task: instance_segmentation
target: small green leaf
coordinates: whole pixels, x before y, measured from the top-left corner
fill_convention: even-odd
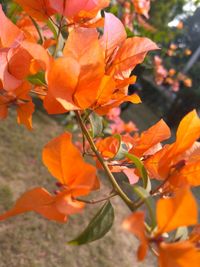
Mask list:
[[[121,135],[117,134],[116,134],[112,137],[116,137],[114,138],[118,139],[119,143],[119,147],[117,152],[114,158],[112,159],[116,160],[120,160],[124,159],[126,154],[127,154],[127,149],[126,145],[122,140]]]
[[[137,157],[132,154],[127,153],[126,156],[126,157],[132,161],[138,170],[141,177],[143,181],[144,188],[149,192],[151,191],[151,183],[146,170],[141,160]]]
[[[90,222],[86,228],[78,237],[73,240],[69,241],[68,244],[73,245],[80,245],[95,241],[103,237],[111,228],[113,224],[114,218],[114,210],[110,202],[111,201],[107,201],[101,208],[93,218]]]
[[[95,113],[93,113],[89,116],[90,124],[91,122],[92,132],[92,136],[95,137],[100,136],[102,134],[103,128],[103,118]]]
[[[145,204],[148,209],[150,218],[151,218],[151,224],[153,230],[156,226],[156,225],[155,204],[153,197],[149,194],[149,192],[142,187],[140,186],[134,186],[132,187],[134,192],[140,199],[140,200],[144,201]]]
[[[135,203],[135,207],[134,210],[136,210],[143,204],[145,204],[147,208],[149,213],[149,217],[151,221],[151,227],[153,230],[156,226],[156,216],[155,212],[156,210],[155,206],[155,202],[153,198],[147,190],[140,186],[136,185],[132,185],[128,183],[124,182],[123,181],[122,187],[130,198]]]
[[[54,36],[55,39],[57,39],[57,30],[51,21],[52,20],[48,20],[47,23],[47,25],[52,32]]]
[[[37,74],[28,76],[27,79],[31,84],[43,86],[46,85],[45,78],[45,73],[42,71],[38,72]]]

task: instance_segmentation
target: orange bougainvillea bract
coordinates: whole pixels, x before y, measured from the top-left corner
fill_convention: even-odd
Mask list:
[[[98,181],[95,168],[89,164],[84,162],[78,150],[71,142],[71,136],[69,133],[65,133],[51,141],[46,145],[43,151],[43,161],[51,173],[59,182],[60,191],[57,191],[56,194],[51,194],[43,188],[36,188],[27,192],[19,198],[15,205],[11,210],[0,216],[0,220],[2,220],[18,214],[30,211],[34,211],[51,220],[62,222],[66,221],[68,215],[79,212],[83,209],[84,203],[75,200],[76,197],[86,195],[91,191],[98,188]],[[66,154],[66,146],[68,151],[68,157]]]

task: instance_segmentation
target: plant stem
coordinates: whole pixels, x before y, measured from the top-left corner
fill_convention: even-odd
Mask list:
[[[38,42],[40,43],[38,44],[43,44],[43,37],[39,27],[35,20],[30,16],[29,16],[38,33],[39,37],[40,38]]]
[[[99,152],[90,134],[83,121],[79,112],[80,111],[75,111],[78,123],[79,123],[82,131],[89,143],[93,152],[94,152],[102,166],[108,177],[115,191],[122,199],[127,205],[131,210],[134,210],[134,204],[123,191],[118,184],[111,172],[107,164],[102,157]]]
[[[80,198],[75,198],[75,200],[83,202],[89,204],[95,204],[108,200],[113,197],[117,195],[117,193],[115,192],[110,195],[106,197],[96,200],[87,200]]]
[[[35,90],[30,90],[30,94],[31,93],[42,96],[46,96],[48,94],[44,92],[45,93],[34,91]]]
[[[57,41],[55,49],[53,53],[53,57],[55,57],[57,54],[59,46],[59,42],[61,33],[62,27],[63,16],[62,15],[58,29],[57,37]]]

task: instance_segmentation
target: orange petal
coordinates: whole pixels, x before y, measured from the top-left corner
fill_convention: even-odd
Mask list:
[[[61,103],[57,101],[56,98],[53,97],[49,91],[48,91],[47,95],[45,97],[43,102],[44,106],[44,107],[50,115],[51,114],[61,114],[66,113],[66,109],[60,104]]]
[[[174,176],[170,177],[170,183],[175,184],[175,186],[178,182],[181,183],[181,181],[186,182],[191,186],[199,186],[200,184],[200,179],[199,175],[200,171],[200,160],[195,161],[197,162],[188,163]]]
[[[28,51],[28,52],[32,57],[32,58],[36,60],[38,65],[39,65],[41,70],[47,70],[49,67],[51,60],[51,59],[47,51],[40,45],[36,43],[27,40],[20,43],[21,47]]]
[[[150,176],[152,178],[164,180],[165,178],[165,176],[160,175],[159,170],[159,165],[160,161],[164,156],[170,148],[170,145],[165,145],[162,149],[157,152],[156,153],[145,160],[144,161],[145,168],[147,169]]]
[[[19,124],[24,124],[30,131],[32,128],[32,115],[34,111],[34,105],[33,103],[29,101],[28,103],[19,104],[17,110],[17,120]]]
[[[66,215],[70,215],[75,214],[81,212],[85,205],[83,202],[75,201],[72,198],[70,194],[67,194],[64,196],[63,197],[61,193],[61,196],[56,197],[56,200],[55,205],[58,211],[63,214]]]
[[[138,143],[128,152],[140,157],[148,150],[152,147],[156,145],[164,140],[169,138],[171,134],[170,131],[170,130],[166,123],[162,120],[160,120],[160,121],[148,129],[148,130],[143,132],[140,137]]]
[[[65,222],[66,220],[66,216],[58,211],[55,205],[54,204],[54,199],[55,197],[50,194],[43,188],[36,188],[34,189],[29,191],[23,194],[17,201],[15,205],[12,209],[1,215],[0,216],[0,220],[4,220],[10,217],[27,212],[32,211],[34,211],[40,214],[50,220],[54,220],[60,222]]]
[[[193,110],[193,111],[187,114],[181,121],[178,128],[177,133],[177,137],[175,143],[172,144],[160,160],[159,165],[159,172],[164,178],[168,175],[170,171],[170,167],[172,163],[175,164],[179,159],[180,155],[190,148],[191,148],[194,143],[200,136],[200,120],[195,110]]]
[[[134,4],[134,8],[137,13],[142,15],[146,17],[148,20],[149,16],[148,13],[150,9],[150,0],[132,0],[133,4]]]
[[[31,62],[31,56],[25,49],[21,47],[18,47],[14,49],[10,49],[7,56],[8,63],[8,67],[9,73],[17,79],[20,80],[24,79],[29,73],[29,69]],[[23,65],[22,62],[22,57],[23,59]]]
[[[141,101],[140,97],[136,94],[131,95],[129,96],[128,94],[128,96],[120,94],[118,100],[117,98],[106,105],[98,106],[100,107],[95,108],[95,111],[100,115],[104,115],[108,113],[110,109],[115,108],[113,107],[118,107],[120,105],[125,102],[130,102],[136,104],[142,103],[141,102]]]
[[[66,110],[66,111],[70,110],[74,110],[78,108],[74,102],[74,94],[78,83],[78,79],[80,72],[80,67],[78,63],[75,59],[67,57],[63,58],[60,58],[51,63],[49,72],[48,73],[48,89],[51,96],[52,97],[56,99]]]
[[[138,37],[135,37],[126,39],[118,51],[114,61],[111,67],[110,71],[114,70],[115,76],[124,77],[126,77],[128,71],[129,72],[134,69],[136,65],[142,63],[147,53],[152,50],[158,49],[157,45],[149,39],[147,38]]]
[[[8,52],[9,50],[5,50],[1,52],[0,53],[0,78],[2,82],[4,90],[10,91],[15,89],[21,85],[22,81],[18,79],[9,72],[9,68],[7,56],[8,56]],[[9,49],[11,50],[13,49]]]
[[[83,18],[87,19],[95,17],[99,10],[109,5],[109,0],[99,0],[95,1],[91,0],[75,0],[77,1],[71,0],[67,0],[69,1],[65,1],[65,5],[64,14],[68,19],[73,20],[76,22],[80,22],[80,24],[82,19],[83,21]],[[56,3],[59,1],[54,0],[50,0],[56,10],[59,10],[59,12],[62,12],[63,8],[63,1],[60,2],[62,3]]]
[[[188,241],[181,241],[183,242],[169,243],[171,244],[164,243],[164,242],[160,244],[159,249],[159,267],[189,267],[187,266],[195,267],[199,267],[200,265],[200,253],[195,246],[195,245]]]
[[[80,68],[80,72],[78,76],[78,84],[73,93],[74,100],[77,105],[82,108],[87,108],[93,104],[97,96],[98,91],[101,84],[101,80],[104,76],[105,69],[105,65],[103,53],[102,49],[99,43],[97,30],[93,29],[87,29],[80,28],[73,30],[70,34],[64,49],[64,54],[69,62],[73,57],[78,64]]]
[[[109,76],[105,75],[101,80],[98,86],[98,90],[95,101],[96,101],[95,107],[96,106],[100,106],[105,104],[109,102],[112,95],[116,87],[116,86],[115,82],[111,76]]]
[[[198,217],[198,211],[197,204],[194,197],[191,192],[187,187],[183,188],[182,188],[175,192],[175,196],[172,197],[167,199],[160,199],[157,203],[157,207],[156,212],[158,228],[158,233],[162,233],[171,231],[181,226],[187,226],[192,225],[197,223]]]
[[[25,11],[26,12],[31,16],[39,20],[46,20],[52,15],[55,13],[56,13],[54,9],[52,9],[49,3],[49,0],[15,0],[18,4],[22,6],[22,7]]]
[[[3,27],[1,27],[0,34],[0,42],[3,46],[4,47],[10,47],[17,39],[19,37],[23,35],[19,28],[8,19],[5,15],[2,9],[2,7],[0,4],[0,17],[1,25],[3,25]]]
[[[115,79],[116,85],[117,88],[120,89],[125,87],[131,84],[135,84],[137,77],[133,75],[127,78],[119,79]]]
[[[91,165],[85,162],[82,157],[78,149],[72,144],[71,139],[71,133],[65,133],[60,136],[54,139],[47,144],[43,150],[43,161],[46,166],[52,174],[55,177],[64,185],[71,189],[78,188],[82,195],[87,194],[96,186],[97,180],[96,173],[96,169]]]
[[[200,136],[200,119],[198,116],[196,111],[194,110],[193,110],[184,117],[181,121],[178,128],[176,137],[176,141],[172,149],[174,154],[179,154],[185,151],[190,148],[193,144]]]
[[[192,231],[189,237],[189,240],[194,243],[198,243],[200,240],[200,224],[199,224],[195,225],[195,226]]]
[[[117,153],[119,149],[120,143],[118,139],[115,137],[111,136],[106,138],[105,138],[96,143],[96,145],[99,151],[102,155],[103,157],[112,159]]]
[[[147,253],[148,247],[148,241],[145,234],[145,226],[144,222],[145,216],[143,212],[138,212],[135,212],[123,221],[122,227],[128,231],[129,231],[135,235],[139,239],[141,243],[138,249],[137,256],[138,256],[138,260],[143,260],[145,257]]]
[[[105,58],[107,62],[107,60],[118,46],[126,39],[127,35],[124,27],[121,21],[111,13],[106,13],[105,11],[105,16],[104,33],[101,39],[101,43],[105,51]]]

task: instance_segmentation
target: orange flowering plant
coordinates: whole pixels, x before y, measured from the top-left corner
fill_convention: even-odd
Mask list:
[[[149,248],[156,256],[160,267],[200,267],[200,234],[198,222],[198,210],[197,203],[191,189],[200,185],[200,145],[198,141],[200,134],[200,119],[196,111],[192,111],[183,118],[177,130],[176,139],[173,143],[162,145],[162,142],[171,136],[171,131],[162,119],[141,134],[137,133],[138,129],[132,122],[126,123],[120,118],[120,105],[127,101],[138,104],[142,101],[137,94],[128,95],[128,86],[136,81],[136,77],[131,75],[132,70],[143,61],[147,53],[159,47],[146,37],[136,37],[128,38],[123,25],[116,16],[100,11],[110,4],[107,0],[62,1],[48,0],[16,0],[23,10],[16,15],[16,25],[8,18],[0,6],[0,117],[5,120],[11,107],[17,108],[17,122],[32,130],[32,115],[34,110],[33,97],[40,98],[48,114],[63,114],[71,112],[80,128],[81,142],[73,142],[72,133],[66,132],[50,141],[43,149],[42,158],[44,164],[56,180],[57,190],[50,192],[41,187],[31,189],[19,198],[13,208],[0,215],[1,221],[25,212],[34,211],[48,219],[63,223],[67,221],[69,216],[83,211],[85,206],[103,203],[100,209],[82,233],[68,244],[78,245],[94,241],[104,236],[111,228],[114,218],[114,209],[111,203],[113,197],[120,197],[132,212],[123,222],[122,227],[134,234],[141,241],[137,254],[138,260],[143,260]],[[102,170],[110,183],[110,194],[91,199],[90,193],[96,191],[93,196],[102,192],[99,170]],[[121,179],[116,179],[116,173],[121,173]]]

